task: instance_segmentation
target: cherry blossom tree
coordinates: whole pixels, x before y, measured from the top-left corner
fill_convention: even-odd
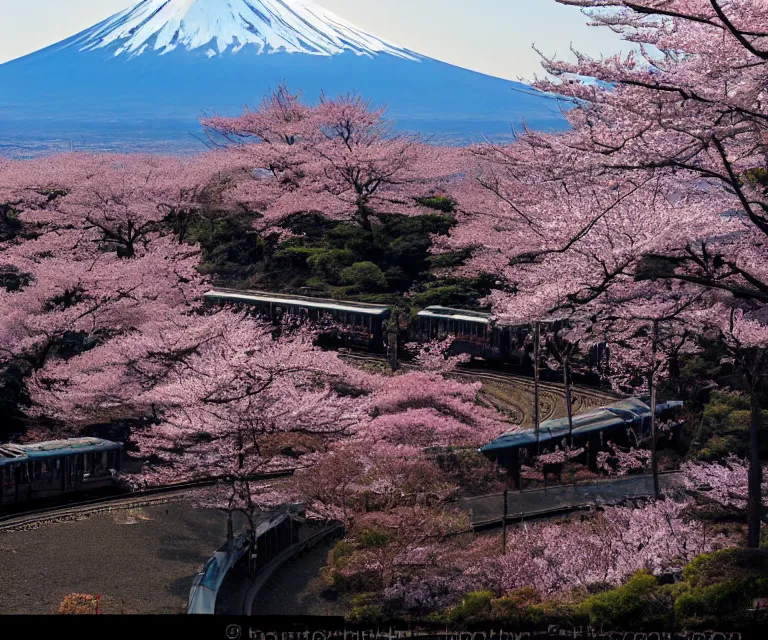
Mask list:
[[[229,199],[243,204],[265,216],[258,223],[265,229],[278,225],[296,213],[318,212],[333,220],[352,221],[369,231],[379,214],[417,215],[425,210],[418,199],[431,195],[460,168],[457,150],[427,144],[417,137],[393,132],[393,123],[386,118],[386,107],[374,108],[362,97],[352,94],[333,98],[323,95],[316,106],[305,106],[299,94],[293,94],[283,86],[273,95],[266,97],[257,111],[247,111],[238,118],[213,117],[202,121],[209,130],[235,144],[228,147],[228,152],[242,164],[245,174],[228,193]]]
[[[759,453],[760,445],[759,439],[762,411],[760,404],[760,398],[765,386],[765,373],[768,355],[765,346],[768,342],[768,326],[765,321],[765,309],[752,301],[736,306],[726,297],[719,295],[714,297],[709,305],[700,309],[696,315],[697,321],[709,328],[710,334],[724,346],[728,355],[727,360],[734,364],[741,373],[744,388],[750,393],[749,499],[748,504],[748,517],[750,529],[750,541],[759,534],[762,515],[762,497],[761,488],[764,476]]]
[[[586,586],[592,583],[608,583],[616,585],[636,571],[645,570],[657,573],[680,569],[696,556],[732,544],[724,536],[711,533],[706,524],[684,517],[691,500],[668,500],[654,501],[638,507],[607,507],[593,519],[560,523],[527,524],[510,530],[506,555],[487,559],[484,569],[499,592],[524,587],[533,587],[544,595],[563,593],[575,586]]]
[[[569,446],[573,446],[573,413],[572,390],[572,363],[579,347],[579,341],[570,339],[570,331],[568,327],[561,327],[553,326],[551,330],[546,333],[546,347],[548,353],[562,372],[565,397],[565,402],[569,428],[569,435],[568,442]]]
[[[455,482],[439,466],[434,452],[450,447],[476,447],[513,428],[498,411],[478,405],[479,384],[468,384],[444,378],[435,373],[414,372],[369,378],[367,383],[373,391],[369,401],[370,416],[350,438],[334,446],[330,452],[302,482],[315,510],[341,515],[346,519],[353,518],[355,513],[373,510],[386,510],[414,504],[435,505],[456,492]]]
[[[767,117],[763,97],[766,69],[766,9],[759,1],[651,0],[557,0],[586,9],[595,24],[614,29],[632,44],[631,52],[597,61],[577,52],[575,63],[542,57],[550,79],[537,82],[537,87],[561,96],[572,108],[566,113],[573,129],[560,136],[524,131],[511,146],[485,146],[473,150],[475,169],[467,173],[467,183],[456,190],[461,223],[443,248],[471,247],[475,254],[467,269],[484,269],[499,274],[502,287],[492,296],[498,313],[539,318],[552,311],[589,307],[612,290],[640,280],[660,283],[659,297],[665,286],[720,293],[725,297],[751,305],[750,316],[758,322],[765,302],[765,150]],[[759,543],[759,518],[753,513],[749,545]]]
[[[313,336],[304,331],[274,339],[272,326],[224,310],[212,316],[191,319],[187,326],[159,332],[151,342],[144,335],[138,343],[129,336],[117,351],[114,364],[93,369],[89,378],[79,382],[87,394],[97,379],[114,379],[109,393],[124,390],[132,395],[121,400],[153,410],[156,422],[132,435],[142,457],[154,460],[143,471],[141,479],[158,484],[213,477],[220,481],[220,489],[208,497],[209,502],[230,512],[241,511],[252,521],[255,510],[291,494],[287,488],[274,495],[263,495],[262,489],[251,482],[253,477],[271,470],[312,465],[331,442],[348,438],[367,421],[367,396],[349,393],[346,389],[357,382],[364,386],[366,378],[333,354],[312,346]]]
[[[684,287],[666,290],[660,290],[644,283],[639,286],[633,283],[625,286],[614,286],[600,301],[601,309],[597,316],[597,330],[611,346],[611,371],[614,384],[648,392],[650,409],[651,465],[656,496],[660,497],[657,448],[658,424],[656,413],[658,384],[668,373],[671,360],[681,353],[695,351],[693,336],[696,330],[689,313],[700,300]]]
[[[451,348],[456,339],[456,335],[448,334],[443,338],[424,343],[413,342],[404,345],[406,349],[415,354],[414,361],[418,367],[422,370],[442,373],[446,373],[454,369],[460,363],[468,362],[470,358],[468,354],[451,355]]]
[[[607,451],[602,451],[597,454],[598,467],[612,476],[621,476],[636,472],[645,470],[651,461],[652,456],[649,450],[630,447],[626,450],[609,441],[607,444]]]
[[[0,308],[4,314],[0,327],[0,355],[3,367],[17,367],[28,381],[34,404],[31,415],[45,415],[46,407],[38,403],[48,386],[57,383],[52,370],[81,351],[95,350],[93,355],[109,353],[109,344],[116,336],[143,331],[143,327],[173,319],[188,312],[192,303],[204,290],[204,282],[196,271],[197,250],[181,243],[160,224],[165,214],[157,209],[160,199],[152,201],[150,182],[160,161],[144,159],[66,156],[13,163],[11,173],[3,171],[3,184],[16,194],[17,218],[21,227],[18,237],[3,244],[0,260],[3,272],[15,274],[15,285],[0,290]],[[67,428],[77,429],[73,421]]]
[[[377,440],[425,447],[436,446],[478,446],[509,430],[510,426],[497,411],[477,405],[477,397],[481,383],[468,384],[444,378],[439,375],[427,373],[410,373],[390,378],[377,395],[374,407],[375,416],[371,426],[371,437]]]
[[[637,46],[630,53],[598,61],[579,54],[575,64],[545,58],[545,67],[557,80],[541,82],[537,85],[583,103],[572,115],[576,130],[564,146],[609,174],[623,180],[650,176],[668,183],[667,192],[678,203],[679,223],[668,229],[665,240],[649,252],[642,277],[688,282],[763,307],[766,301],[765,235],[767,205],[765,183],[768,118],[764,97],[768,58],[768,12],[760,0],[673,0],[665,3],[654,0],[557,0],[563,4],[583,7],[596,23],[612,29]],[[760,466],[754,453],[749,545],[759,545],[759,508]],[[596,78],[599,82],[582,82],[584,78]]]
[[[711,463],[691,462],[684,463],[681,468],[685,488],[696,496],[723,506],[733,508],[742,511],[747,511],[749,504],[749,474],[751,466],[750,461],[731,455],[723,461]],[[768,491],[765,478],[760,492],[765,495]]]

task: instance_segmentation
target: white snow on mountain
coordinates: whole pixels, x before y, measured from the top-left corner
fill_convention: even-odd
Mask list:
[[[86,31],[67,43],[67,47],[76,47],[83,52],[107,48],[116,55],[136,56],[150,50],[163,55],[177,48],[192,50],[206,47],[208,58],[228,51],[236,52],[248,45],[255,45],[259,52],[286,52],[329,56],[350,51],[359,55],[374,56],[382,53],[416,61],[420,59],[407,50],[363,31],[309,0],[144,0],[136,6],[117,14]]]

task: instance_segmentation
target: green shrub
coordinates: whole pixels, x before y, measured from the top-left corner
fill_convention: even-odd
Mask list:
[[[202,255],[199,271],[204,274],[214,276],[217,283],[223,283],[229,286],[241,286],[262,271],[264,259],[274,250],[274,241],[261,238],[252,232],[253,216],[244,216],[237,218],[230,218],[223,220],[198,220],[189,228],[188,239],[190,243],[199,243],[202,250]]]
[[[761,167],[757,167],[746,170],[744,174],[745,179],[751,184],[768,186],[768,169]]]
[[[327,563],[322,571],[322,575],[325,581],[339,592],[372,592],[383,588],[380,574],[372,569],[368,569],[365,564],[358,563],[356,556],[359,548],[357,544],[345,539],[338,542],[329,553]]]
[[[426,283],[420,290],[412,295],[411,300],[414,307],[421,308],[434,305],[454,307],[477,308],[477,301],[490,293],[492,281],[486,275],[475,279],[457,280],[443,280]]]
[[[719,626],[737,626],[749,616],[748,611],[755,598],[768,596],[768,578],[751,581],[732,580],[700,588],[695,588],[679,596],[675,602],[675,616],[678,626],[685,628],[695,628]]]
[[[469,592],[462,600],[460,604],[451,609],[448,616],[451,622],[466,622],[486,620],[490,617],[491,611],[491,603],[496,595],[491,591],[485,590]]]
[[[590,597],[581,603],[580,612],[589,617],[590,624],[603,625],[608,628],[631,627],[635,628],[666,627],[672,623],[672,599],[658,592],[658,583],[655,577],[646,571],[638,571],[626,583],[619,587]]]
[[[378,594],[367,592],[358,594],[350,598],[351,610],[346,617],[350,622],[360,624],[368,624],[378,622],[384,618],[384,612],[382,606],[377,604],[380,600]]]
[[[340,282],[343,269],[355,263],[355,255],[351,250],[345,249],[313,249],[311,254],[305,261],[315,276],[323,279],[328,282],[335,283]]]
[[[456,203],[453,199],[447,196],[430,196],[432,197],[417,198],[417,202],[429,208],[441,211],[445,213],[451,213],[455,211]]]
[[[357,534],[356,539],[360,548],[382,548],[387,546],[392,538],[387,533],[371,529],[366,529]]]
[[[280,260],[285,261],[294,266],[299,266],[304,267],[308,266],[308,260],[314,256],[317,250],[313,248],[299,245],[294,245],[286,243],[280,246],[275,253],[275,258]]]
[[[693,587],[704,587],[735,579],[742,580],[768,577],[768,551],[761,549],[729,548],[698,556],[683,569],[683,577],[686,582]]]
[[[377,265],[372,262],[367,261],[355,263],[341,272],[341,277],[343,282],[349,285],[359,286],[363,290],[369,290],[384,289],[387,285],[387,281],[385,275]]]
[[[675,602],[675,616],[678,626],[689,628],[708,627],[715,625],[738,625],[747,619],[747,612],[756,598],[768,597],[768,549],[740,549],[732,548],[701,555],[684,568],[683,575],[687,589],[681,591]]]
[[[346,540],[339,540],[328,553],[327,563],[322,572],[323,577],[328,584],[340,590],[346,589],[348,585],[345,576],[341,573],[343,569],[347,567],[355,550],[355,546],[350,542]]]
[[[750,409],[750,397],[726,393],[714,392],[705,407],[702,418],[702,427],[698,437],[701,446],[690,454],[695,459],[706,461],[721,460],[731,453],[743,457],[747,454],[749,445]],[[760,438],[761,444],[761,455],[768,455],[768,411],[762,411],[762,422]]]

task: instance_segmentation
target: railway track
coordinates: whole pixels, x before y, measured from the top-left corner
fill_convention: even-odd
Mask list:
[[[493,406],[508,416],[511,422],[526,427],[533,427],[533,397],[534,381],[524,376],[467,369],[455,369],[449,373],[450,377],[483,383],[484,387],[480,397],[485,403]],[[572,390],[573,408],[574,415],[609,404],[621,396],[610,391],[581,385],[574,385]],[[564,385],[552,382],[540,382],[540,411],[542,421],[566,416]],[[382,367],[387,365],[386,357],[370,354],[341,354],[342,358],[355,362],[368,363]],[[401,363],[401,367],[406,370],[418,370],[417,366]]]
[[[528,427],[533,427],[533,397],[534,383],[531,379],[517,375],[461,370],[456,370],[450,374],[456,378],[478,381],[485,385],[482,396],[484,400],[511,415],[513,422]],[[550,382],[540,382],[540,413],[542,421],[566,416],[565,394],[563,385]],[[572,389],[573,411],[575,415],[609,404],[620,396],[609,391],[574,384]]]
[[[45,523],[71,520],[115,510],[127,510],[181,500],[190,491],[215,485],[218,479],[183,483],[56,505],[42,507],[6,514],[0,513],[0,532],[33,528]],[[449,375],[455,378],[484,383],[484,388],[480,398],[509,415],[511,421],[522,426],[530,426],[532,413],[533,380],[520,375],[468,370],[453,370]],[[564,391],[562,385],[543,381],[540,385],[541,415],[543,420],[565,416]],[[620,396],[604,390],[575,385],[573,389],[574,415],[607,404]],[[387,358],[371,354],[358,354],[346,353],[339,356],[353,362],[365,362],[381,367],[387,367]],[[264,481],[291,476],[295,469],[252,477],[251,480]],[[400,364],[404,370],[419,370],[416,366],[408,364]]]
[[[69,521],[116,510],[127,510],[157,505],[181,500],[191,491],[215,485],[220,479],[212,479],[193,482],[181,483],[126,493],[27,510],[10,514],[0,514],[0,532],[6,532],[31,529],[48,523]],[[283,471],[253,476],[248,479],[255,481],[265,481],[292,476],[295,470],[291,469]]]

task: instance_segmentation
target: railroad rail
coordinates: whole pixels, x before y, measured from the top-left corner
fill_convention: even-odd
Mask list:
[[[29,529],[46,523],[59,522],[90,516],[109,511],[139,508],[180,500],[183,496],[191,491],[216,485],[223,478],[212,478],[150,488],[108,496],[25,510],[10,514],[0,515],[0,532]],[[297,469],[287,469],[285,470],[251,476],[247,480],[258,481],[268,481],[292,476]]]
[[[525,426],[532,426],[533,418],[532,402],[534,383],[533,379],[517,374],[500,373],[469,369],[453,369],[446,374],[457,379],[483,382],[486,386],[481,395],[482,399],[507,414],[514,423]],[[573,411],[574,415],[604,406],[622,397],[613,391],[581,385],[572,385]],[[547,381],[539,383],[540,393],[540,413],[542,421],[566,415],[564,386],[559,383]],[[366,362],[382,366],[387,364],[387,357],[372,354],[344,353],[339,356],[349,361]],[[505,387],[530,394],[530,401],[517,398],[514,392],[510,393]],[[401,369],[416,371],[419,367],[406,363],[400,363]]]

